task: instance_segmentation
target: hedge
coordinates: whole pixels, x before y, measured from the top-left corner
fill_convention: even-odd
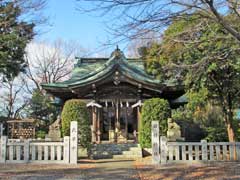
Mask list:
[[[171,111],[170,106],[167,100],[162,99],[158,98],[151,98],[153,99],[146,100],[143,105],[142,108],[141,118],[140,131],[140,135],[139,139],[141,147],[146,148],[150,148],[151,146],[151,122],[154,121],[159,121],[159,129],[160,135],[166,135],[167,131],[167,117],[168,119],[171,115]]]
[[[78,135],[80,145],[85,148],[88,148],[91,142],[91,136],[90,121],[90,117],[89,112],[86,106],[86,103],[78,99],[73,99],[65,102],[61,116],[62,134],[64,136],[69,136],[70,134],[70,122],[73,121],[77,121],[78,123],[78,131],[79,137]]]

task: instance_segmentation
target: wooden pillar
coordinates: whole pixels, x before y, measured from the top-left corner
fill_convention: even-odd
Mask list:
[[[136,135],[135,139],[136,137],[136,141],[138,141],[138,136],[140,132],[141,120],[141,108],[139,105],[137,108],[137,130],[135,131],[137,131]]]
[[[93,106],[92,109],[92,130],[91,128],[92,132],[92,142],[95,143],[97,141],[96,136],[97,122],[97,108]]]
[[[125,133],[126,139],[126,143],[128,139],[128,116],[127,115],[128,109],[127,105],[125,108],[125,131],[126,135]]]
[[[101,130],[100,117],[100,109],[97,109],[97,143],[100,143],[101,141]]]

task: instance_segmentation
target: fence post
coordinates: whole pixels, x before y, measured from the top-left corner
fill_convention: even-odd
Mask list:
[[[203,161],[207,161],[208,159],[208,154],[207,145],[207,141],[205,140],[201,140],[202,148],[201,152],[202,150],[202,159]]]
[[[78,159],[77,155],[78,139],[78,125],[77,121],[73,121],[71,122],[70,135],[70,164],[77,164],[77,159]]]
[[[26,164],[29,160],[30,152],[30,140],[24,140],[24,161]]]
[[[159,134],[159,122],[157,121],[152,121],[152,161],[155,165],[156,164],[160,163],[160,151],[159,153],[160,149]]]
[[[0,123],[0,137],[3,136],[3,131],[4,127],[3,129],[3,123]]]
[[[161,136],[160,139],[160,151],[161,149],[160,156],[161,164],[166,164],[167,162],[167,138],[165,136]]]
[[[7,143],[7,136],[1,136],[1,146],[0,151],[1,149],[0,155],[1,153],[0,161],[1,163],[5,163],[6,161],[6,157],[7,153],[6,155]]]
[[[68,164],[69,163],[70,153],[70,140],[69,136],[65,136],[64,139],[64,154],[63,155],[64,159],[64,163]]]

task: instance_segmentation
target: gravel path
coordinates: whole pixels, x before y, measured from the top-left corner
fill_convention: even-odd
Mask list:
[[[0,179],[27,180],[61,180],[65,179],[92,180],[139,180],[137,171],[134,165],[134,161],[126,160],[100,160],[96,161],[82,161],[77,165],[53,165],[41,164],[43,165],[35,164],[0,164]]]

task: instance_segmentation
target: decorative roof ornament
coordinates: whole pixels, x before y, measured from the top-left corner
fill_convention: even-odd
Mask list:
[[[118,45],[117,45],[115,50],[111,53],[111,57],[113,57],[113,56],[118,59],[122,57],[123,56],[124,56],[121,50],[120,50]]]
[[[121,81],[120,80],[119,72],[117,71],[116,71],[113,78],[113,81],[115,85],[119,85]]]

